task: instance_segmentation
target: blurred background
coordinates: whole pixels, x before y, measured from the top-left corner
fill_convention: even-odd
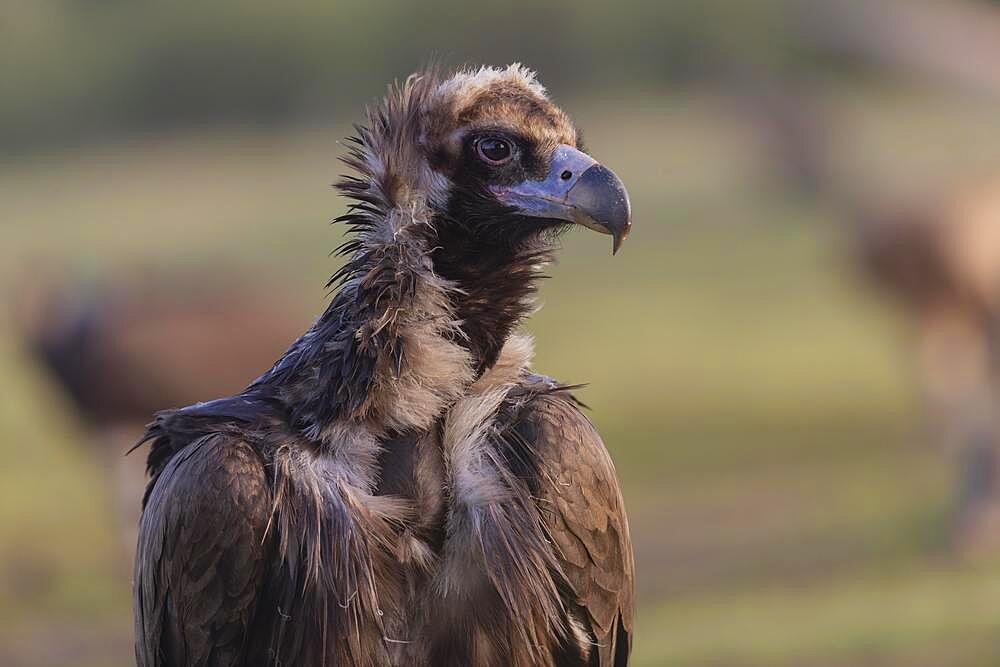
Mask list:
[[[731,666],[962,666],[1000,664],[1000,332],[1000,4],[979,0],[714,0],[463,3],[248,1],[9,0],[0,5],[0,604],[0,665],[130,665],[130,570],[144,452],[122,457],[153,410],[236,392],[266,367],[321,309],[341,230],[326,225],[344,206],[329,186],[342,171],[340,140],[387,83],[436,58],[449,64],[526,62],[586,131],[589,149],[623,178],[632,196],[635,225],[629,244],[612,260],[603,236],[570,234],[530,327],[538,339],[537,369],[568,382],[590,382],[581,393],[614,455],[630,512],[638,566],[636,665]]]

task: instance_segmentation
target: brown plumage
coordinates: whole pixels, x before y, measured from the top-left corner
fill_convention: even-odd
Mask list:
[[[153,441],[135,571],[136,648],[139,665],[626,665],[632,640],[633,566],[627,522],[614,470],[603,443],[565,386],[530,372],[531,342],[516,327],[531,310],[535,283],[551,253],[553,235],[574,222],[614,235],[616,250],[631,224],[627,197],[619,179],[580,150],[576,130],[526,69],[514,66],[459,73],[447,79],[428,73],[392,90],[359,130],[347,162],[358,173],[338,185],[355,202],[343,220],[355,233],[341,248],[349,260],[333,279],[338,289],[324,315],[269,370],[238,395],[158,414],[145,439]]]

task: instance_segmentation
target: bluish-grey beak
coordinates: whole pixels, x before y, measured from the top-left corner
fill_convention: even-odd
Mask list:
[[[585,226],[613,237],[613,254],[617,251],[630,232],[631,213],[628,195],[622,182],[615,174],[586,154],[569,145],[561,144],[554,150],[547,176],[541,180],[528,180],[512,186],[498,186],[493,190],[499,201],[527,216],[563,220]]]

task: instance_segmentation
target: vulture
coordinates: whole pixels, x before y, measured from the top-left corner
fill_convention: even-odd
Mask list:
[[[579,131],[527,69],[516,64],[506,68],[424,73],[390,87],[384,101],[369,109],[344,160],[354,172],[336,185],[353,202],[341,220],[352,232],[340,249],[347,260],[330,281],[335,291],[325,312],[268,370],[236,395],[158,413],[141,442],[151,442],[134,577],[136,654],[138,665],[558,666],[628,664],[633,624],[633,562],[628,525],[613,464],[597,432],[566,385],[531,371],[532,341],[519,330],[559,234],[575,223],[612,235],[616,251],[630,230],[630,203],[618,176],[584,152]]]

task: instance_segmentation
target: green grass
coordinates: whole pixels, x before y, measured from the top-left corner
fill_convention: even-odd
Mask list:
[[[989,640],[1000,630],[996,603],[1000,593],[1000,578],[993,569],[973,572],[929,567],[911,567],[876,577],[837,577],[812,585],[756,591],[751,594],[719,595],[680,599],[641,619],[641,627],[650,641],[636,659],[638,665],[704,665],[899,664],[995,665],[995,642]]]
[[[628,182],[635,206],[635,232],[618,257],[611,258],[607,238],[580,231],[566,237],[560,263],[541,293],[546,307],[529,323],[538,343],[537,369],[566,381],[593,383],[580,392],[616,458],[631,515],[637,554],[640,608],[635,656],[638,665],[986,665],[999,661],[1000,580],[990,567],[962,568],[943,561],[952,474],[943,455],[923,441],[904,322],[860,288],[844,258],[835,222],[774,192],[755,170],[751,138],[706,98],[696,97],[643,98],[623,118],[610,101],[576,104],[592,149]],[[181,272],[216,263],[264,273],[322,306],[324,280],[335,264],[325,256],[340,234],[324,225],[342,206],[328,186],[339,172],[337,130],[313,129],[275,136],[228,134],[139,140],[80,153],[47,155],[0,166],[0,277],[8,301],[33,282],[53,273],[88,278],[151,265]],[[16,326],[0,327],[0,456],[9,463],[0,467],[0,642],[3,664],[52,664],[60,659],[41,650],[58,631],[73,663],[128,664],[128,575],[117,568],[105,477],[81,446],[84,431],[16,344]],[[954,122],[959,111],[891,97],[847,98],[842,107],[869,142],[897,148],[914,134],[904,121],[891,122],[910,108],[928,136]],[[936,157],[920,146],[912,170],[927,174],[936,158],[949,165],[951,147]],[[971,130],[946,134],[954,142],[980,145],[984,137]]]

